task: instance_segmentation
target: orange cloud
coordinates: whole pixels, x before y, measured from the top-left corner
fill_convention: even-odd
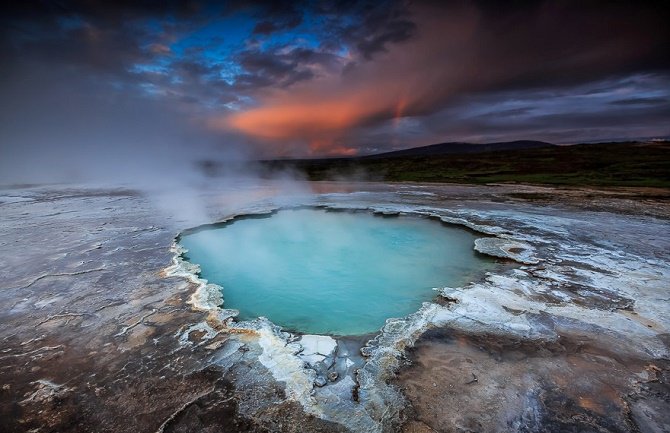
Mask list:
[[[213,122],[213,126],[224,127],[231,127],[257,137],[271,139],[287,139],[299,137],[306,138],[321,136],[350,127],[355,124],[360,116],[360,110],[354,109],[358,102],[348,99],[327,101],[319,103],[285,101],[285,104],[277,103],[239,113],[228,118],[217,119]]]
[[[338,144],[334,140],[322,139],[316,139],[309,142],[309,154],[319,156],[353,156],[358,153],[358,149]]]
[[[459,45],[471,34],[472,17],[458,21],[445,30],[444,21],[435,17],[435,13],[425,8],[416,12],[420,27],[419,37],[402,44],[391,46],[388,52],[381,53],[371,61],[360,60],[354,68],[344,71],[340,71],[294,86],[287,90],[278,90],[261,98],[259,107],[211,120],[209,125],[215,129],[235,130],[256,138],[272,141],[305,143],[305,151],[311,154],[346,155],[355,153],[355,149],[342,145],[348,133],[354,128],[377,120],[392,119],[414,114],[428,105],[437,96],[454,91],[450,81],[453,68],[435,67],[435,59],[442,65],[445,61],[438,56]],[[457,65],[459,60],[455,54],[451,58]],[[442,38],[435,38],[435,34],[440,34],[449,41]]]

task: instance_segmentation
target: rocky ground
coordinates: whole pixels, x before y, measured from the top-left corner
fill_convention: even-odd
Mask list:
[[[59,186],[12,187],[0,191],[0,315],[0,431],[94,431],[98,432],[243,431],[317,432],[345,431],[481,431],[670,432],[670,333],[670,201],[666,190],[624,190],[560,189],[513,185],[486,186],[316,183],[308,184],[205,190],[189,200],[152,196],[124,189]],[[332,340],[286,334],[265,320],[237,323],[232,312],[219,308],[218,294],[176,257],[175,236],[184,229],[244,213],[257,213],[292,205],[312,205],[395,214],[399,212],[424,215],[483,232],[477,250],[500,258],[499,269],[460,288],[443,288],[414,315],[389,321],[380,334],[367,343],[353,339]]]

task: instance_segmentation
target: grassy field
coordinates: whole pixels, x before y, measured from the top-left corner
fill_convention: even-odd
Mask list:
[[[657,187],[670,188],[670,141],[650,143],[630,142],[588,144],[470,154],[437,155],[424,157],[314,159],[310,160],[264,161],[264,166],[272,170],[289,168],[304,172],[310,180],[332,180],[352,177],[365,180],[471,183],[477,184],[511,182],[563,185]]]

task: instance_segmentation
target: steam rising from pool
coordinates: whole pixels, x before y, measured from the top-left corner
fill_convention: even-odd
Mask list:
[[[405,316],[419,309],[422,302],[434,299],[434,287],[460,286],[491,265],[491,260],[481,258],[473,250],[475,235],[465,230],[418,217],[385,218],[367,213],[334,212],[317,209],[283,210],[268,216],[243,218],[182,236],[180,244],[188,250],[187,259],[201,266],[201,277],[223,287],[225,308],[238,309],[242,320],[264,316],[288,330],[311,334],[348,335],[362,335],[379,330],[388,318]]]

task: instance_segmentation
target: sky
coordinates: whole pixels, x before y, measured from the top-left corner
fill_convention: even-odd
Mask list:
[[[225,2],[183,1],[28,0],[0,5],[0,169],[10,175],[59,169],[79,176],[88,164],[91,170],[119,177],[118,164],[140,168],[150,160],[177,164],[180,159],[229,159],[360,155],[449,141],[486,142],[523,139],[570,143],[670,136],[670,15],[662,2],[626,1],[352,1],[296,2],[234,0]]]

